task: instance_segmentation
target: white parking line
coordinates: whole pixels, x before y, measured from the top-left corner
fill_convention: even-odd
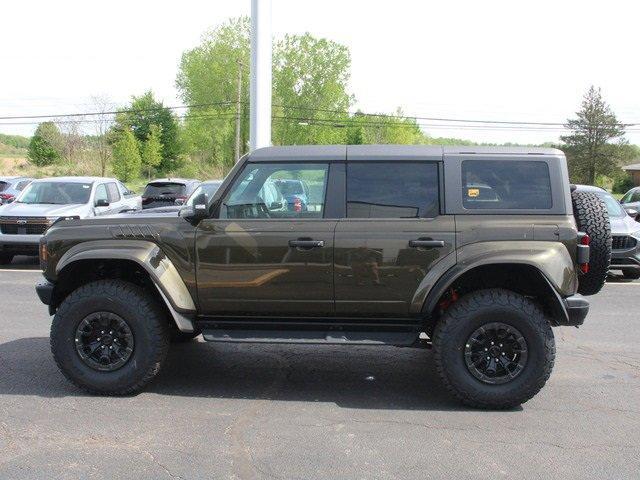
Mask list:
[[[0,269],[0,273],[5,272],[21,272],[38,273],[42,273],[42,271],[40,270],[20,269]]]
[[[607,282],[606,285],[626,286],[640,286],[640,283],[636,282],[625,282],[627,283],[619,282]]]

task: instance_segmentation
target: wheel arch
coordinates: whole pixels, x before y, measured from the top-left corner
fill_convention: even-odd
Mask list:
[[[50,310],[54,311],[69,293],[85,283],[102,278],[121,278],[153,289],[153,293],[166,308],[181,331],[190,332],[194,329],[191,318],[196,312],[196,305],[180,274],[172,262],[155,243],[144,241],[118,241],[116,246],[113,242],[83,242],[73,247],[62,256],[56,266],[56,280]]]
[[[554,326],[565,324],[569,319],[566,307],[559,293],[545,273],[539,268],[531,263],[511,261],[495,261],[497,262],[479,264],[463,268],[452,268],[438,280],[430,291],[423,305],[423,314],[433,320],[437,320],[455,298],[450,299],[452,290],[458,295],[489,288],[502,288],[534,298],[541,306]]]

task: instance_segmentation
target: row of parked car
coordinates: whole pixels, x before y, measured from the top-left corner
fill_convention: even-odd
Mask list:
[[[16,255],[38,255],[39,239],[48,227],[60,218],[88,218],[102,215],[139,212],[145,210],[161,213],[177,212],[183,203],[188,203],[192,197],[202,194],[209,196],[220,186],[221,180],[202,182],[190,179],[159,179],[148,183],[142,195],[130,190],[121,182],[114,178],[102,177],[61,177],[38,179],[19,177],[0,177],[0,264],[9,264]]]
[[[128,213],[175,214],[184,206],[191,206],[195,199],[210,198],[222,184],[222,180],[201,181],[194,179],[168,178],[158,179],[148,182],[141,196],[129,189],[116,178],[100,177],[60,177],[37,179],[22,177],[0,177],[0,264],[9,264],[16,255],[38,255],[39,239],[48,227],[60,218],[87,218],[104,215]],[[259,195],[271,210],[305,211],[311,207],[309,201],[309,188],[305,181],[293,179],[278,179],[265,183]]]
[[[149,182],[141,195],[129,190],[123,183],[114,178],[96,177],[56,177],[37,180],[23,177],[0,177],[0,264],[10,263],[15,255],[37,255],[40,237],[52,223],[59,219],[72,217],[85,218],[109,214],[131,213],[176,214],[184,205],[191,206],[195,199],[210,198],[222,184],[222,180],[201,181],[193,179],[164,178]],[[606,204],[609,214],[613,239],[611,268],[622,272],[626,278],[635,279],[640,278],[640,245],[636,239],[637,233],[640,229],[640,187],[636,187],[625,194],[620,202],[604,190],[597,187],[579,185],[577,189],[597,193]],[[279,179],[265,183],[258,195],[271,211],[283,210],[302,211],[313,208],[310,199],[309,187],[305,181],[292,179]],[[495,192],[487,191],[479,194],[489,202]]]

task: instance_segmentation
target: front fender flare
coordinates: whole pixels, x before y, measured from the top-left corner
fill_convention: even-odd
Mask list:
[[[133,261],[142,267],[149,275],[168,307],[179,329],[183,331],[193,331],[193,325],[188,316],[196,313],[196,306],[182,278],[174,265],[158,245],[150,241],[134,240],[102,241],[98,240],[79,243],[67,251],[60,259],[56,266],[56,273],[57,277],[64,269],[75,262],[82,260],[112,259]]]

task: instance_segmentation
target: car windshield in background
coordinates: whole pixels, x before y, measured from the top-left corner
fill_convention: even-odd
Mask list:
[[[608,213],[609,217],[615,217],[622,218],[626,216],[627,214],[624,209],[620,206],[619,202],[609,194],[605,193],[597,193],[603,200],[606,206]]]
[[[74,204],[84,204],[88,202],[91,194],[91,183],[69,182],[45,182],[34,182],[25,188],[17,200],[17,203],[32,204],[57,204],[61,205]]]
[[[164,182],[160,183],[152,183],[147,185],[144,192],[143,197],[151,197],[174,196],[180,196],[184,195],[186,188],[185,184],[177,183]]]

